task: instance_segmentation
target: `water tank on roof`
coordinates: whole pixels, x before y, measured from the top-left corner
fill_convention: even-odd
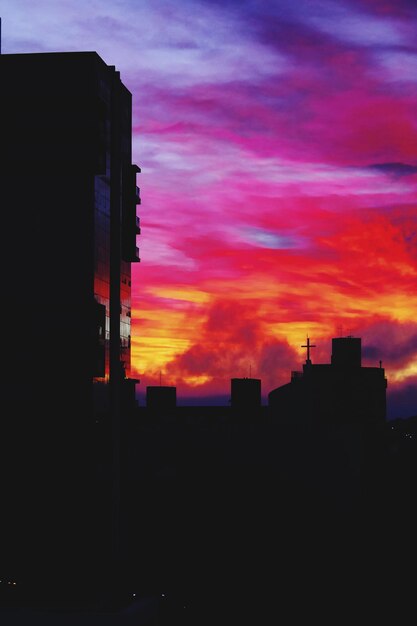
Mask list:
[[[351,335],[346,337],[332,338],[332,351],[331,362],[333,366],[347,368],[361,368],[361,338],[352,337]]]

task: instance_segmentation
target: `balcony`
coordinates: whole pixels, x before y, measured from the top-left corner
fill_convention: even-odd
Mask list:
[[[141,233],[140,222],[140,217],[136,216],[136,234],[140,234]]]
[[[141,204],[140,189],[138,186],[135,186],[135,200],[136,204]]]
[[[135,248],[136,250],[136,254],[135,252],[136,257],[135,261],[138,262],[140,262],[140,258],[139,253],[140,253],[139,248],[137,245]]]

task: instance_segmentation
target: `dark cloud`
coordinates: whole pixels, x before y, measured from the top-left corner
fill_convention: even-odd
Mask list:
[[[417,415],[417,376],[412,378],[407,379],[407,382],[401,385],[397,385],[392,388],[388,387],[387,394],[387,419],[406,418]]]
[[[390,176],[397,177],[409,176],[417,173],[417,166],[412,165],[398,162],[387,163],[373,164],[369,166],[369,169],[376,170],[384,173]]]
[[[412,19],[415,18],[417,5],[416,4],[416,0],[399,0],[383,2],[380,0],[350,0],[351,5],[358,8],[358,10],[366,10],[382,16],[386,18],[392,17],[396,17],[400,18],[403,17]]]
[[[286,342],[277,340],[264,343],[261,348],[258,359],[258,364],[264,393],[268,393],[275,388],[290,381],[291,375],[291,371],[301,367],[298,353]]]
[[[305,61],[310,63],[319,60],[324,60],[342,47],[342,46],[306,24],[292,21],[282,15],[273,15],[266,12],[256,16],[253,21],[253,28],[260,42],[296,58],[302,57]]]
[[[363,353],[363,359],[369,362],[375,362],[381,360],[389,366],[403,366],[417,356],[417,323],[411,323],[403,324],[393,321],[384,321],[376,323],[364,330],[362,334]]]

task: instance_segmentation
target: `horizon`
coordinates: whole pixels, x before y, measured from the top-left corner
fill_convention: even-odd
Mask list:
[[[173,4],[164,0],[83,3],[72,0],[60,6],[48,0],[31,5],[23,0],[8,1],[2,11],[2,54],[93,50],[116,68],[133,97],[133,160],[143,169],[136,182],[141,187],[141,263],[132,270],[132,377],[140,379],[136,395],[142,399],[146,388],[160,379],[178,389],[178,403],[229,397],[230,378],[249,376],[261,379],[264,394],[287,382],[303,361],[306,335],[317,345],[312,354],[313,363],[329,363],[331,337],[349,334],[362,338],[363,366],[377,367],[381,359],[388,381],[387,395],[388,419],[413,416],[417,410],[417,255],[416,250],[417,192],[417,7],[406,0],[327,0],[316,7],[304,0],[296,6],[287,0],[278,3],[186,0]]]
[[[162,380],[161,373],[158,380],[149,381],[149,386],[162,387],[174,386],[176,388],[177,402],[177,407],[197,407],[201,406],[208,407],[222,407],[229,406],[231,401],[231,390],[227,393],[203,396],[199,395],[191,395],[187,396],[181,393],[181,381],[178,385],[171,385]],[[395,412],[390,407],[388,403],[386,420],[390,421],[415,417],[417,413],[414,401],[414,388],[408,389],[407,388],[400,391],[398,401],[391,403],[394,408]],[[139,406],[146,407],[146,389],[144,390],[136,391],[136,396]],[[271,389],[266,392],[262,386],[262,379],[257,378],[261,381],[261,406],[268,406],[268,396]],[[237,378],[246,379],[255,379],[258,377],[252,375],[251,366],[249,365],[248,371]],[[330,364],[330,355],[326,362],[312,364]],[[290,382],[291,372],[289,372],[287,383]],[[300,347],[307,349],[306,344]],[[300,360],[299,368],[303,365]],[[227,382],[230,384],[233,377]],[[313,344],[312,348],[318,347]]]

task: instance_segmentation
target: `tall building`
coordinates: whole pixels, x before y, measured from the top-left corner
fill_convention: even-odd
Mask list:
[[[1,55],[1,220],[5,240],[2,250],[2,352],[3,358],[2,395],[3,405],[2,436],[6,501],[5,529],[4,566],[13,569],[14,579],[35,579],[39,558],[54,570],[54,580],[68,580],[75,570],[89,582],[100,561],[110,560],[118,551],[120,513],[118,508],[123,407],[135,386],[130,376],[131,314],[131,264],[140,260],[135,237],[140,231],[136,208],[141,201],[135,178],[140,169],[132,163],[132,97],[114,66],[108,65],[94,52]]]

